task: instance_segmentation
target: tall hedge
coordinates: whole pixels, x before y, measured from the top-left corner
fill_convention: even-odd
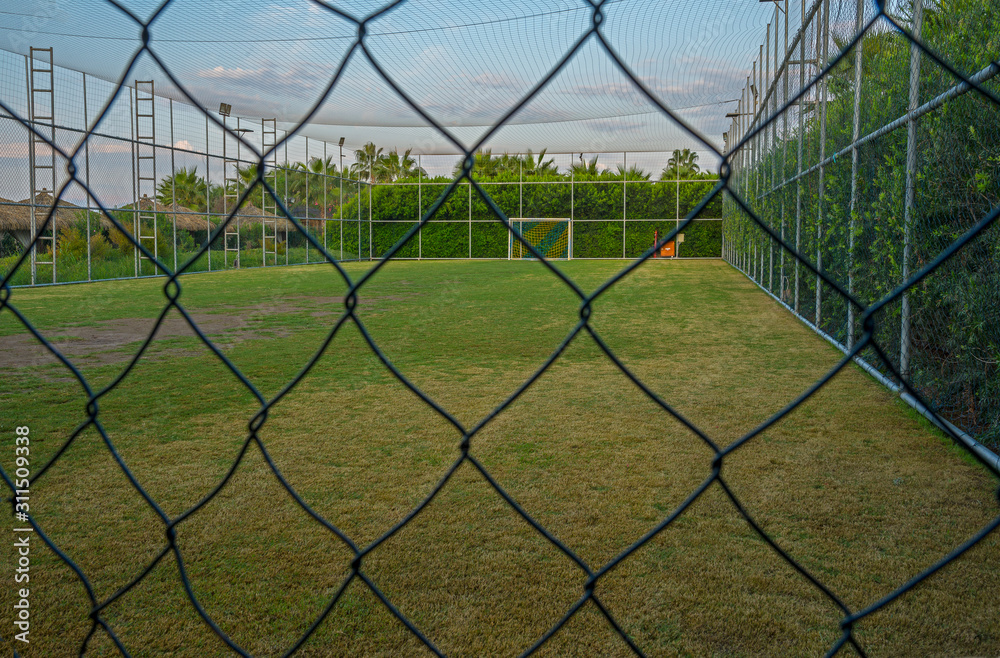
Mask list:
[[[567,176],[554,175],[546,179],[531,178],[520,184],[516,179],[483,181],[483,188],[495,205],[509,217],[574,218],[574,258],[622,258],[623,252],[630,258],[638,256],[652,245],[654,229],[664,235],[677,226],[678,211],[682,218],[694,208],[715,185],[714,179],[692,182],[664,182],[607,180],[571,182]],[[465,183],[455,188],[443,202],[429,222],[395,254],[400,257],[465,258],[471,256],[477,258],[505,258],[508,250],[508,233],[480,194]],[[382,256],[398,242],[431,207],[446,190],[450,181],[438,178],[416,185],[412,183],[375,185],[371,191],[371,226],[372,256]],[[684,243],[680,247],[681,257],[717,257],[721,255],[721,221],[696,221],[685,229]],[[364,194],[344,204],[344,217],[357,217],[360,203],[362,220],[362,255],[368,255],[368,196]],[[721,198],[716,198],[698,217],[721,218]],[[351,240],[357,242],[355,225]]]

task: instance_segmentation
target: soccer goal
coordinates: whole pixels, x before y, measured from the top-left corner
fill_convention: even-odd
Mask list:
[[[512,231],[509,235],[509,244],[508,259],[536,258],[533,253],[519,240],[515,238],[515,234],[521,236],[527,242],[539,253],[548,259],[571,259],[572,247],[572,222],[567,218],[510,218]]]

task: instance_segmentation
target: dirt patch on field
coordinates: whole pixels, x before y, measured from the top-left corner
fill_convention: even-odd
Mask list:
[[[310,312],[314,317],[318,314],[326,315],[341,314],[345,309],[343,296],[284,295],[252,305],[219,305],[212,307],[216,311],[236,311],[248,314],[267,315],[285,313]],[[390,295],[367,296],[362,293],[358,298],[357,309],[379,310],[386,307],[386,302],[396,302],[409,301],[422,295],[418,293],[409,293]]]
[[[97,326],[78,327],[42,332],[54,347],[71,360],[82,359],[88,365],[125,362],[134,355],[134,351],[122,350],[127,346],[134,345],[137,349],[140,342],[146,339],[153,327],[153,320],[146,318],[124,318],[104,322]],[[57,363],[57,359],[31,335],[23,333],[17,335],[0,337],[0,368],[22,368]],[[247,327],[248,319],[237,315],[213,314],[191,314],[201,331],[210,337],[229,336],[229,332]],[[157,329],[154,339],[173,337],[191,337],[197,335],[183,318],[174,316],[166,318]],[[239,337],[244,340],[254,336],[246,335]]]
[[[344,311],[344,297],[333,296],[289,295],[250,306],[220,305],[213,307],[213,312],[188,311],[194,322],[205,335],[224,348],[247,340],[286,337],[291,334],[290,330],[269,328],[265,331],[255,328],[258,321],[269,316],[304,313],[314,318],[338,316]],[[72,361],[90,365],[127,362],[134,355],[140,343],[148,337],[155,320],[150,318],[121,318],[102,322],[95,326],[69,327],[41,332],[53,346]],[[57,359],[30,334],[25,332],[0,338],[0,368],[24,368],[58,363]],[[187,321],[172,312],[157,329],[154,340],[173,337],[196,337],[195,333]],[[358,308],[373,310],[390,302],[407,301],[416,294],[359,297]],[[171,356],[191,355],[199,352],[179,347],[168,351]]]

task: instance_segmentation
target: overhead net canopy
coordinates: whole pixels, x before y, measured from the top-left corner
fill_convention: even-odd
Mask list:
[[[55,64],[115,83],[155,79],[157,94],[214,111],[222,102],[232,105],[234,116],[275,118],[289,130],[308,120],[300,134],[335,141],[343,135],[353,147],[370,141],[414,149],[414,153],[457,153],[460,149],[427,120],[443,125],[464,147],[476,143],[567,56],[571,58],[544,89],[492,134],[485,146],[499,152],[546,148],[553,152],[710,150],[668,117],[619,69],[609,52],[609,47],[661,103],[721,150],[727,104],[738,97],[772,8],[756,2],[717,0],[699,3],[666,3],[659,0],[610,0],[603,6],[602,41],[593,32],[593,7],[582,0],[495,0],[475,2],[448,0],[404,3],[365,22],[363,44],[357,47],[358,23],[316,3],[174,0],[163,9],[149,28],[150,48],[160,62],[145,52],[128,71],[129,62],[142,45],[142,30],[136,21],[104,0],[84,0],[67,5],[27,0],[0,14],[0,48],[24,56],[31,47],[53,47]],[[377,11],[383,2],[362,1],[329,5],[360,21]],[[131,0],[123,4],[143,22],[156,12],[159,2]],[[426,118],[412,108],[403,93],[426,113]]]

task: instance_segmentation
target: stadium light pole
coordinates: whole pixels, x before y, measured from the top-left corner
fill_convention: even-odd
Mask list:
[[[344,136],[339,139],[340,161],[340,169],[339,173],[340,177],[340,208],[339,212],[340,220],[340,242],[341,260],[343,260],[343,178],[344,174],[343,167],[343,147],[345,140]]]
[[[422,219],[422,155],[418,153],[418,183],[417,187],[418,191],[418,224]],[[422,259],[422,228],[418,228],[418,260]]]
[[[231,113],[231,104],[224,103],[220,103],[219,113],[222,118],[223,176],[223,186],[222,190],[223,208],[223,214],[226,215],[228,211],[225,186],[226,182],[226,168],[227,156],[226,147],[227,141],[226,137],[227,123],[227,119]],[[224,267],[228,270],[228,237],[226,234],[227,228],[223,226]],[[211,211],[210,205],[208,210]],[[208,150],[206,143],[206,151]],[[225,218],[221,221],[225,222]]]

